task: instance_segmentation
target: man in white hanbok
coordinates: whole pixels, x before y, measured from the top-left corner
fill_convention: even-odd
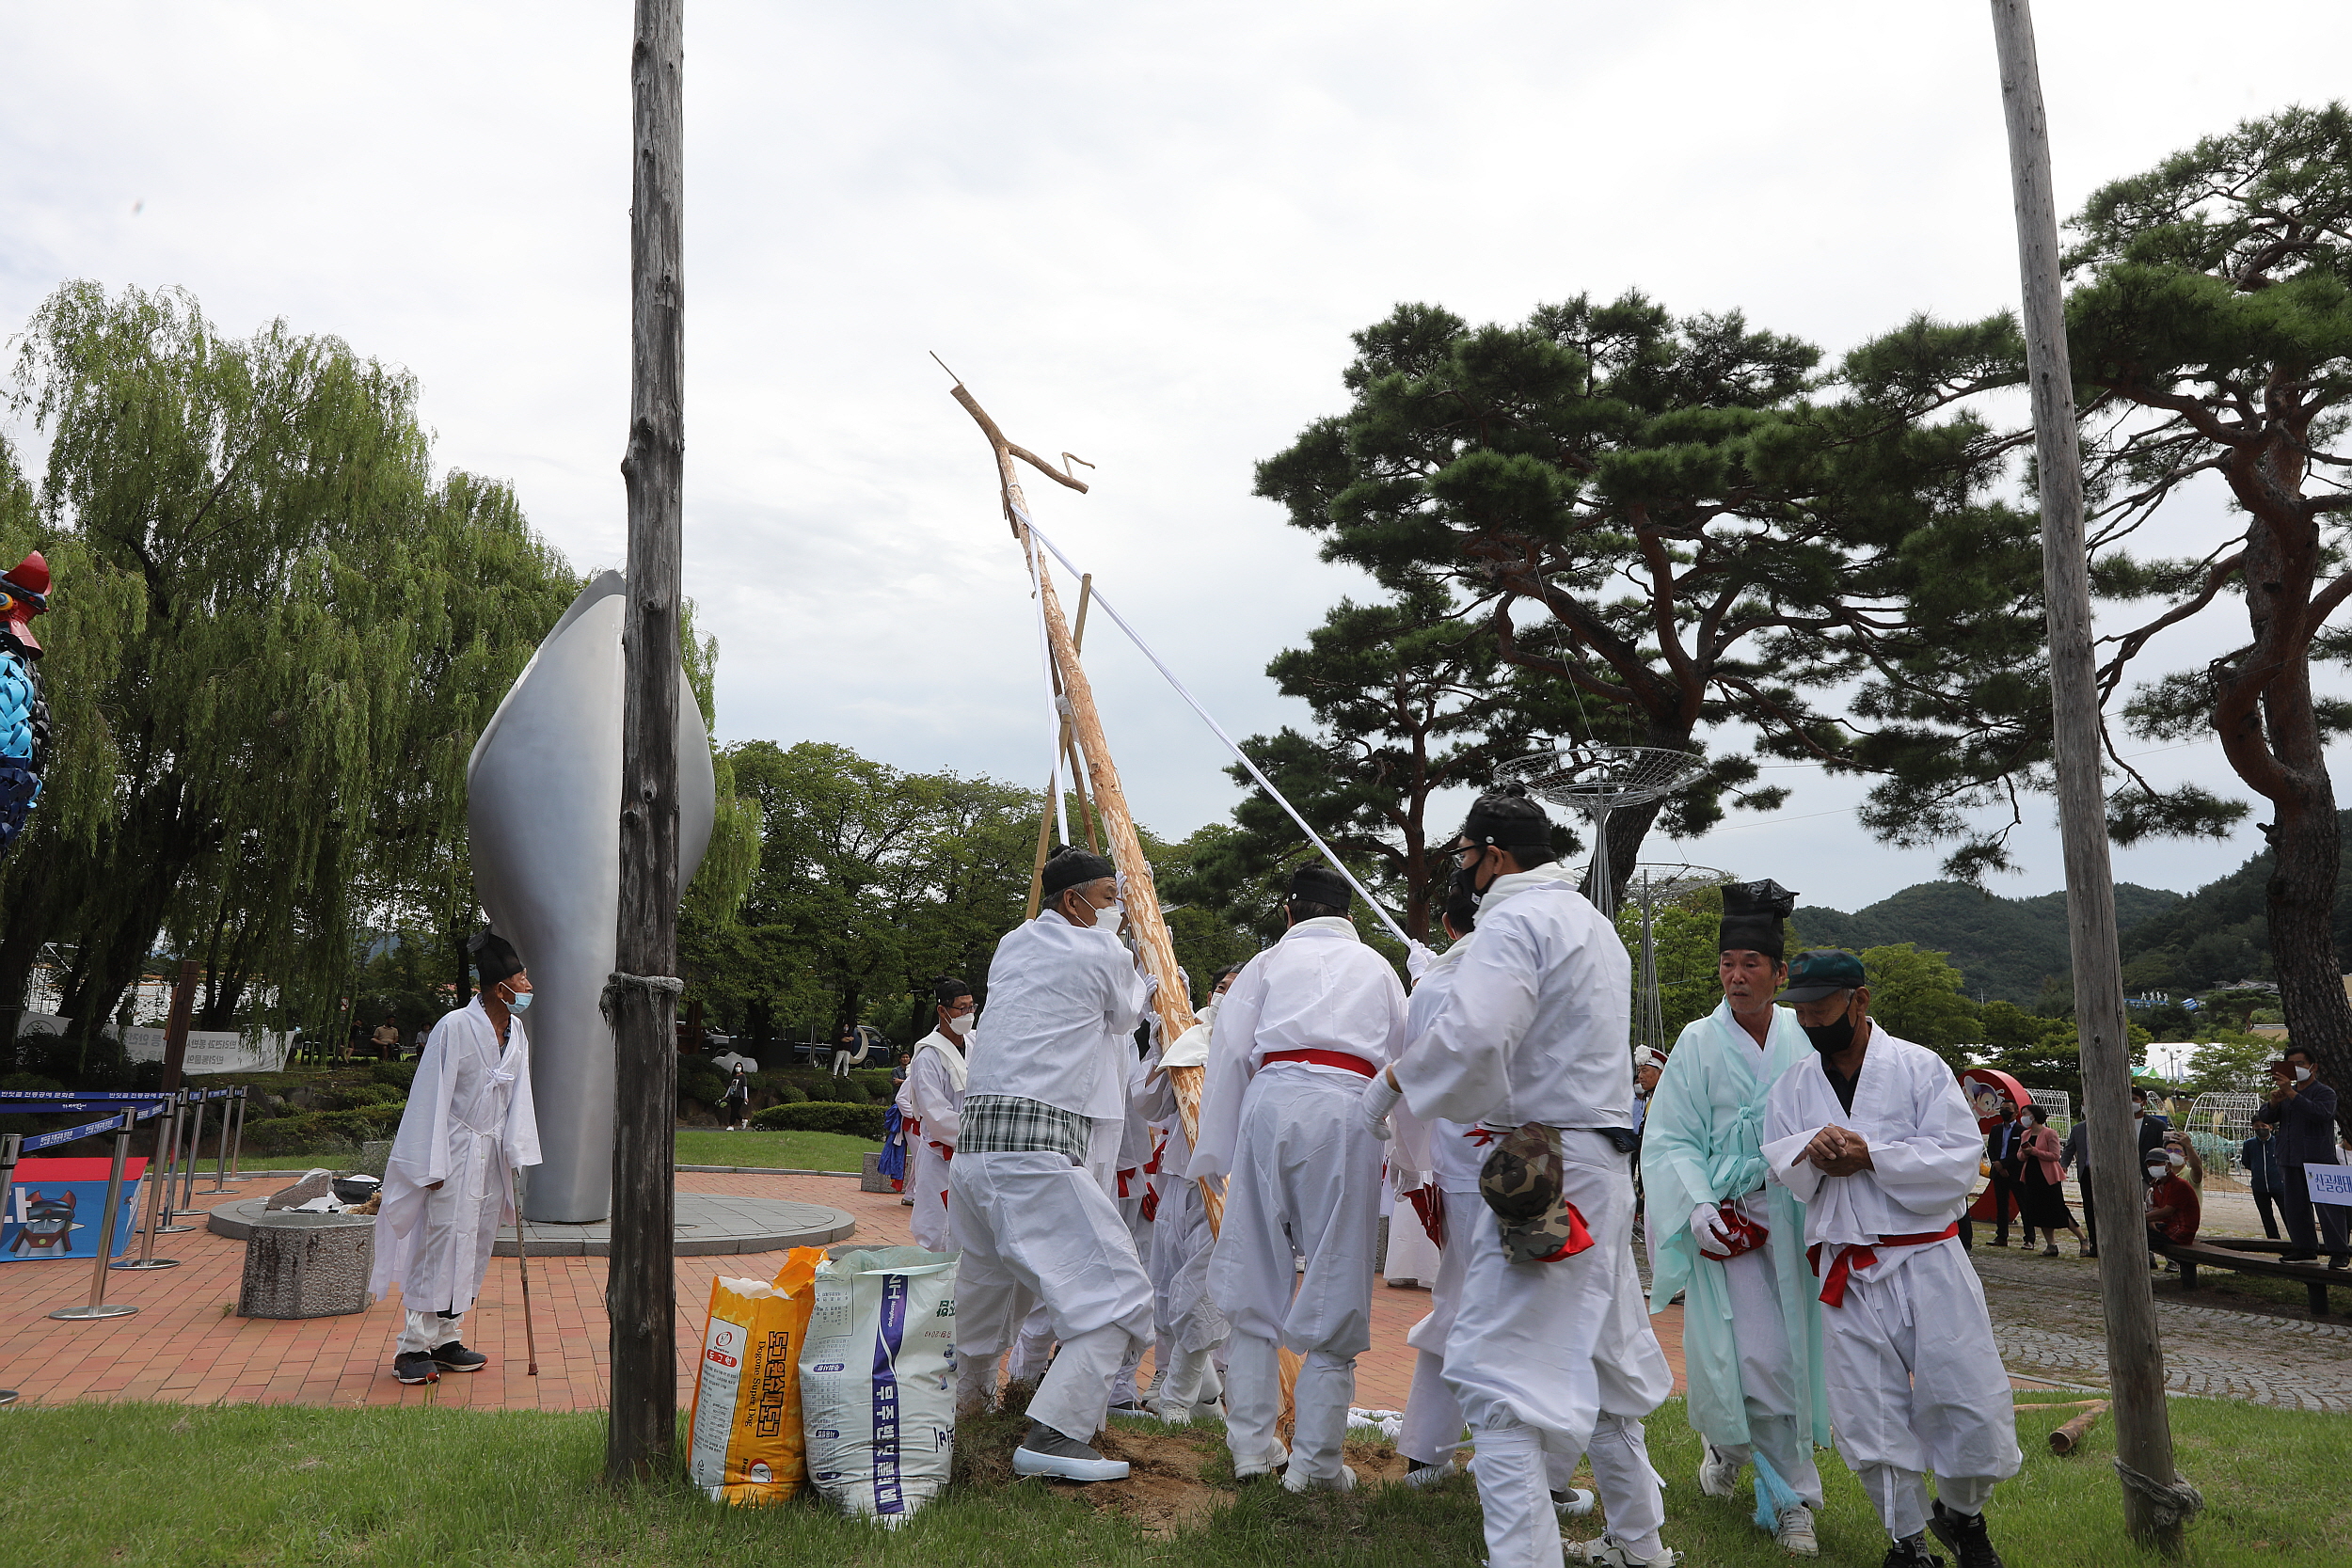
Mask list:
[[[479,1293],[501,1220],[513,1216],[514,1169],[541,1163],[531,1089],[528,1040],[519,1017],[531,1005],[532,986],[520,959],[502,939],[485,929],[468,945],[484,989],[467,1006],[443,1016],[427,1038],[389,1157],[382,1188],[370,1291],[375,1300],[400,1287],[405,1311],[392,1368],[403,1384],[430,1384],[443,1371],[478,1372],[488,1358],[462,1344],[463,1319]]]
[[[1201,1108],[1200,1141],[1189,1166],[1194,1175],[1229,1177],[1222,1225],[1209,1262],[1209,1291],[1230,1323],[1226,1387],[1228,1440],[1237,1479],[1270,1473],[1287,1464],[1285,1488],[1347,1490],[1357,1479],[1341,1458],[1359,1354],[1369,1348],[1382,1155],[1378,1141],[1357,1110],[1364,1081],[1387,1066],[1403,1044],[1406,998],[1389,962],[1363,943],[1347,913],[1353,895],[1344,879],[1317,863],[1293,874],[1284,906],[1288,927],[1279,942],[1248,962],[1224,1000]],[[1295,1389],[1295,1435],[1287,1454],[1275,1431],[1281,1404],[1278,1345],[1303,1356]]]
[[[1193,1027],[1174,1040],[1159,1043],[1146,1059],[1135,1097],[1139,1109],[1161,1131],[1155,1144],[1157,1168],[1152,1178],[1154,1211],[1148,1267],[1155,1290],[1155,1321],[1160,1373],[1152,1411],[1165,1424],[1187,1425],[1200,1415],[1222,1416],[1217,1403],[1223,1386],[1213,1362],[1230,1334],[1230,1323],[1209,1293],[1208,1270],[1215,1241],[1200,1182],[1190,1175],[1192,1145],[1185,1135],[1169,1069],[1207,1067],[1214,1052],[1216,1018],[1227,991],[1243,966],[1232,965],[1218,974]]]
[[[935,985],[936,1028],[917,1042],[898,1101],[909,1150],[906,1182],[913,1200],[910,1222],[916,1245],[937,1253],[956,1251],[947,1212],[948,1169],[956,1151],[961,1104],[968,1075],[968,1056],[977,1013],[971,988],[959,978],[942,977]]]
[[[1455,968],[1451,994],[1427,1031],[1365,1089],[1363,1114],[1381,1125],[1401,1096],[1417,1117],[1471,1123],[1500,1137],[1531,1127],[1555,1154],[1560,1175],[1554,1200],[1587,1231],[1590,1243],[1518,1262],[1495,1212],[1472,1215],[1461,1227],[1465,1273],[1455,1318],[1444,1346],[1444,1374],[1470,1428],[1492,1568],[1555,1568],[1564,1554],[1545,1457],[1587,1454],[1610,1528],[1600,1538],[1570,1546],[1571,1560],[1666,1567],[1680,1558],[1661,1544],[1662,1482],[1649,1464],[1642,1419],[1672,1392],[1672,1373],[1646,1319],[1632,1254],[1630,962],[1621,939],[1554,861],[1549,819],[1524,796],[1497,791],[1474,802],[1457,851],[1483,895],[1476,933]]]
[[[1817,1054],[1781,1075],[1770,1091],[1762,1152],[1772,1178],[1804,1202],[1808,1256],[1820,1286],[1827,1401],[1837,1444],[1892,1537],[1886,1568],[1921,1568],[1936,1560],[1924,1537],[1929,1528],[1958,1555],[1961,1568],[2001,1568],[1981,1513],[1996,1482],[2021,1467],[2009,1380],[1992,1336],[1983,1291],[1956,1232],[1982,1156],[1983,1137],[1951,1069],[1928,1049],[1890,1035],[1869,1019],[1866,970],[1851,953],[1818,950],[1798,955],[1784,992]],[[1937,1492],[1931,1513],[1924,1478],[1932,1473]]]
[[[1782,1073],[1815,1055],[1793,1013],[1772,1000],[1786,976],[1782,924],[1796,895],[1768,881],[1726,886],[1719,935],[1719,979],[1725,997],[1713,1013],[1685,1027],[1651,1094],[1641,1153],[1653,1262],[1651,1311],[1661,1312],[1681,1294],[1689,1420],[1707,1444],[1697,1478],[1706,1496],[1731,1497],[1741,1468],[1755,1459],[1757,1520],[1792,1556],[1819,1555],[1813,1513],[1823,1497],[1813,1449],[1831,1439],[1820,1350],[1820,1307],[1804,1256],[1804,1207],[1785,1185],[1768,1183],[1760,1140],[1768,1091]]]
[[[1454,1121],[1424,1122],[1400,1104],[1391,1117],[1395,1135],[1391,1160],[1428,1173],[1420,1187],[1409,1186],[1391,1219],[1391,1234],[1399,1225],[1426,1227],[1438,1236],[1438,1259],[1429,1312],[1408,1331],[1405,1341],[1417,1352],[1415,1370],[1395,1447],[1408,1460],[1407,1484],[1430,1484],[1454,1473],[1449,1461],[1462,1445],[1465,1423],[1460,1403],[1445,1381],[1445,1344],[1456,1316],[1470,1246],[1466,1229],[1488,1217],[1478,1185],[1484,1152],[1479,1128]],[[1451,995],[1454,975],[1473,932],[1478,897],[1468,873],[1456,869],[1441,920],[1452,945],[1426,961],[1409,997],[1407,1040],[1424,1036]],[[1545,1460],[1552,1500],[1562,1513],[1579,1516],[1593,1511],[1594,1494],[1570,1484],[1581,1455],[1546,1452]]]
[[[1088,1442],[1103,1424],[1115,1373],[1153,1326],[1152,1287],[1109,1192],[1124,1122],[1133,1036],[1148,990],[1116,934],[1123,916],[1113,866],[1104,858],[1072,847],[1047,861],[1042,884],[1049,906],[999,941],[989,974],[988,1040],[970,1066],[948,1189],[949,1227],[961,1249],[956,1323],[959,1409],[984,1408],[1002,1356],[1032,1306],[1041,1306],[1061,1346],[1027,1407],[1031,1425],[1012,1457],[1015,1473],[1082,1481],[1124,1480],[1129,1465],[1102,1457]]]

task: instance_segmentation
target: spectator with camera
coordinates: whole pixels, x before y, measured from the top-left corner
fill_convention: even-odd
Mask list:
[[[2266,1103],[2256,1110],[2254,1120],[2275,1128],[2280,1180],[2279,1200],[2293,1250],[2281,1256],[2288,1261],[2316,1261],[2323,1236],[2332,1270],[2352,1266],[2352,1248],[2347,1248],[2347,1209],[2335,1205],[2314,1206],[2310,1197],[2305,1170],[2312,1164],[2332,1165],[2341,1163],[2336,1134],[2337,1091],[2319,1078],[2315,1060],[2307,1048],[2293,1046],[2270,1069],[2274,1088]]]

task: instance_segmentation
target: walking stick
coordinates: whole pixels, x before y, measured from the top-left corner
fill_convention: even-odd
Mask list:
[[[506,1166],[508,1200],[516,1214],[516,1252],[527,1347],[527,1375],[538,1376],[527,1261],[527,1243],[524,1219],[521,1213],[516,1170]]]

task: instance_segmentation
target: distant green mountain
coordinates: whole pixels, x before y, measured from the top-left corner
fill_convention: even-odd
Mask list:
[[[2266,884],[2274,866],[2274,854],[2265,850],[2249,859],[2238,870],[2201,888],[2195,895],[2131,927],[2121,943],[2126,987],[2132,990],[2201,990],[2248,978],[2268,978],[2272,974],[2265,905]],[[2340,866],[2339,894],[2332,927],[2340,958],[2352,952],[2352,811],[2339,813],[2340,831],[2347,840]]]
[[[1963,972],[1969,994],[2031,1007],[2050,976],[2071,987],[2071,961],[2063,892],[2019,899],[1990,895],[1957,881],[1919,883],[1853,913],[1819,906],[1798,907],[1789,919],[1796,936],[1808,945],[1862,948],[1909,942],[1923,949],[1944,952]],[[2177,911],[2186,901],[2181,894],[2119,883],[2115,889],[2120,926],[2134,933],[2141,924]]]

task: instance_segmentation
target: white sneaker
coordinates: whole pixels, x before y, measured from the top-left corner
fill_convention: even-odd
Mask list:
[[[1579,1517],[1590,1514],[1597,1504],[1594,1492],[1579,1488],[1570,1488],[1564,1492],[1555,1491],[1551,1495],[1556,1513],[1563,1517]]]
[[[1782,1509],[1772,1535],[1776,1543],[1789,1555],[1809,1558],[1819,1556],[1819,1546],[1812,1512],[1809,1507],[1800,1504]]]
[[[1418,1488],[1438,1484],[1458,1471],[1451,1462],[1440,1462],[1411,1470],[1402,1478],[1402,1485]]]
[[[1290,1455],[1287,1448],[1278,1442],[1267,1453],[1256,1462],[1247,1463],[1235,1460],[1234,1472],[1236,1481],[1248,1481],[1257,1477],[1270,1475],[1289,1464]]]
[[[1605,1531],[1597,1540],[1565,1544],[1565,1557],[1567,1561],[1611,1565],[1610,1568],[1672,1568],[1682,1560],[1681,1553],[1662,1546],[1658,1554],[1647,1558],[1634,1555],[1610,1532]]]
[[[1298,1466],[1293,1465],[1284,1477],[1283,1485],[1285,1490],[1294,1494],[1302,1494],[1311,1490],[1324,1490],[1345,1493],[1356,1489],[1359,1480],[1351,1467],[1343,1465],[1337,1476],[1311,1478],[1302,1474]]]
[[[1193,1420],[1193,1410],[1190,1405],[1173,1406],[1162,1402],[1155,1401],[1152,1409],[1157,1419],[1164,1425],[1179,1427],[1189,1426]]]
[[[1712,1444],[1706,1446],[1705,1454],[1697,1473],[1698,1484],[1704,1496],[1726,1498],[1734,1497],[1741,1464],[1738,1461],[1723,1457]]]
[[[1017,1476],[1041,1476],[1088,1482],[1128,1479],[1130,1465],[1123,1461],[1040,1452],[1024,1446],[1016,1449],[1013,1457],[1013,1469]]]

